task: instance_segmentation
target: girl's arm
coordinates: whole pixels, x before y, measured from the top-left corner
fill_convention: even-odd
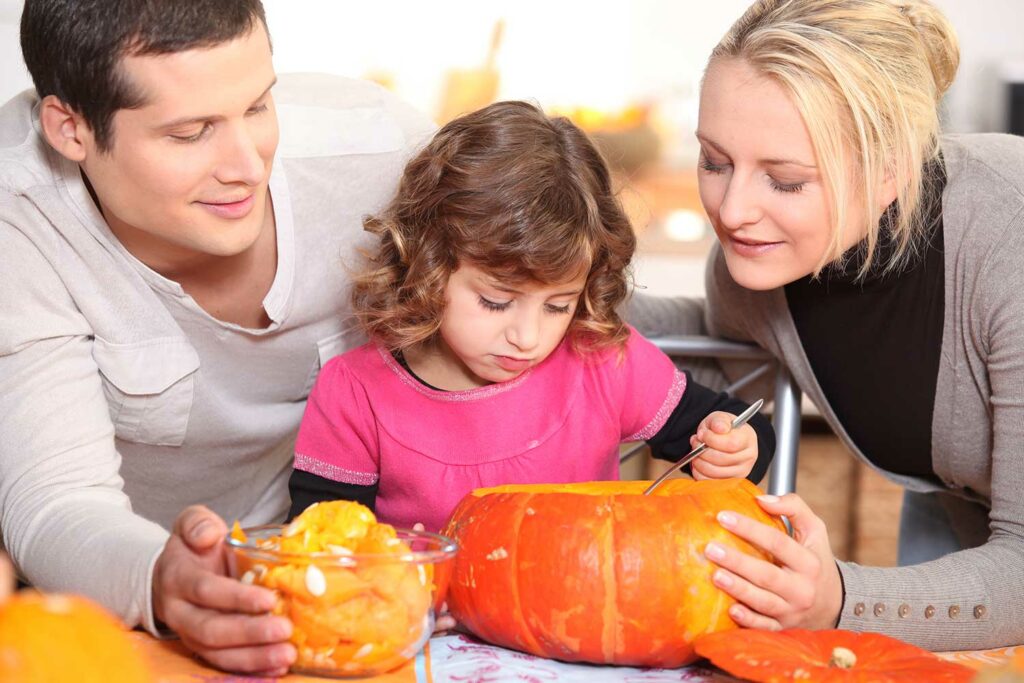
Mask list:
[[[686,388],[680,400],[661,429],[647,441],[653,457],[673,461],[677,460],[690,450],[690,437],[694,435],[700,422],[712,412],[721,411],[737,415],[749,406],[745,403],[722,392],[716,392],[695,382],[690,372],[685,370]],[[756,414],[749,423],[757,435],[758,451],[757,461],[747,478],[756,484],[763,478],[774,455],[776,442],[774,430],[769,420],[762,414]],[[684,470],[690,472],[688,465]]]
[[[335,481],[301,470],[294,470],[289,481],[289,490],[291,497],[291,507],[286,521],[290,521],[313,503],[340,499],[355,501],[375,511],[375,502],[379,484],[363,485]]]

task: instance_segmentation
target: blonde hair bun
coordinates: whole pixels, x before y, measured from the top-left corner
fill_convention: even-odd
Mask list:
[[[900,11],[918,32],[927,54],[936,90],[936,101],[939,101],[952,84],[958,69],[960,58],[959,40],[951,23],[932,3],[925,0],[897,0],[895,3]]]

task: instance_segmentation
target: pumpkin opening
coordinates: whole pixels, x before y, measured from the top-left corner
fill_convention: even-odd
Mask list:
[[[537,494],[564,493],[577,495],[604,496],[643,495],[643,491],[653,482],[637,480],[635,481],[597,481],[573,483],[535,484],[513,484],[474,489],[470,495],[478,498],[493,494]],[[717,480],[695,481],[687,479],[674,479],[670,490],[657,489],[648,497],[659,497],[699,492],[703,496],[722,490],[733,490],[743,485],[737,483],[744,480]]]

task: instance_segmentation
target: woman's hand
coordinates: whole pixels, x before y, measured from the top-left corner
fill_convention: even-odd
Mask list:
[[[735,429],[731,428],[732,421],[737,416],[721,411],[715,411],[708,415],[699,425],[696,433],[691,439],[691,448],[696,447],[700,441],[707,445],[707,450],[691,463],[693,478],[698,480],[711,479],[740,478],[746,477],[751,471],[757,459],[758,451],[757,434],[749,424],[745,424]]]
[[[152,584],[154,613],[157,618],[176,632],[187,647],[214,666],[225,670],[266,675],[284,675],[297,654],[293,645],[287,641],[293,629],[288,618],[269,614],[276,601],[273,591],[257,586],[246,585],[227,575],[226,556],[223,542],[228,529],[222,519],[204,506],[193,506],[183,511],[176,520],[172,534],[154,567]]]
[[[712,542],[705,547],[705,556],[720,567],[713,575],[714,584],[739,601],[729,612],[734,621],[743,627],[773,630],[796,627],[812,629],[835,628],[842,606],[842,584],[824,524],[795,493],[780,497],[766,495],[756,498],[762,508],[771,515],[787,515],[793,528],[792,538],[777,529],[730,511],[719,512],[717,517],[720,524],[736,535],[772,555],[777,565]]]

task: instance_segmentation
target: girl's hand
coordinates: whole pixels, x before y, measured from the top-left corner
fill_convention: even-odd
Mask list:
[[[731,429],[732,421],[736,416],[726,412],[716,411],[707,416],[700,424],[696,433],[690,440],[691,448],[696,447],[699,441],[708,445],[707,450],[691,463],[693,478],[698,480],[711,479],[740,478],[746,477],[752,470],[758,456],[757,434],[749,424],[745,424],[735,429]]]
[[[776,529],[731,511],[720,511],[717,517],[720,524],[731,532],[772,555],[779,566],[713,542],[705,547],[705,556],[720,567],[713,575],[713,583],[741,603],[732,606],[728,612],[735,622],[743,627],[773,630],[785,628],[833,629],[838,621],[843,599],[841,578],[832,553],[824,524],[795,493],[781,497],[766,495],[756,498],[762,508],[771,515],[786,515],[792,524],[793,538]]]

